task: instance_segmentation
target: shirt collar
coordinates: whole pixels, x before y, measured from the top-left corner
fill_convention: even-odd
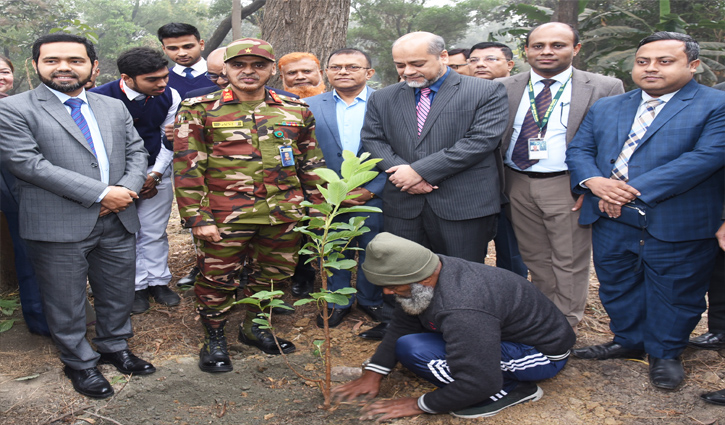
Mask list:
[[[569,66],[567,69],[551,78],[552,79],[562,84],[566,82],[573,71],[573,67]],[[532,68],[530,72],[530,77],[532,85],[533,85],[547,78],[537,74]]]
[[[126,81],[121,80],[121,87],[123,91],[129,100],[132,101],[143,98],[144,100],[147,96],[145,94],[141,93],[140,93],[130,88],[125,82]]]
[[[435,82],[428,87],[432,91],[436,93],[438,92],[441,86],[451,71],[451,69],[452,68],[446,67],[446,72]],[[416,88],[416,93],[420,91],[419,87],[417,90]]]
[[[671,100],[673,96],[679,92],[681,90],[677,90],[677,91],[669,93],[668,93],[657,98],[657,99],[661,100],[663,104],[665,104],[670,100]],[[655,98],[651,96],[644,91],[642,90],[641,95],[642,93],[642,100],[640,105],[647,101]]]
[[[365,87],[354,99],[362,102],[366,102],[367,100],[369,87],[365,86]],[[333,98],[337,101],[343,101],[336,91],[336,89],[333,89]]]
[[[200,60],[189,68],[198,73],[203,74],[207,72],[207,63],[204,58],[200,58]],[[184,75],[184,69],[188,68],[177,64],[173,67],[173,71],[180,75]]]
[[[46,85],[47,88],[63,103],[69,99],[72,97],[68,95],[59,91],[53,89]],[[85,89],[83,89],[81,93],[77,96],[77,98],[83,100],[86,104],[88,103]]]

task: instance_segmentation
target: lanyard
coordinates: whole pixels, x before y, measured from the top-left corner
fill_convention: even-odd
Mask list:
[[[566,81],[560,87],[542,119],[540,121],[536,107],[533,86],[531,79],[529,79],[528,88],[530,102],[533,119],[539,129],[539,138],[541,138],[541,133],[546,127],[551,114],[562,94],[568,82],[571,78],[572,74],[570,74]]]

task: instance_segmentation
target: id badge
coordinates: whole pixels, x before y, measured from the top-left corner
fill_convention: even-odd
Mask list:
[[[546,141],[542,138],[529,138],[528,141],[528,145],[529,159],[532,160],[548,159],[548,153]]]
[[[291,146],[280,146],[279,148],[281,160],[282,165],[286,167],[287,166],[292,166],[295,164],[293,154],[293,150]]]

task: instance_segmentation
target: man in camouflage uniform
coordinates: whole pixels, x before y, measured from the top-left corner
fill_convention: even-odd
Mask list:
[[[279,95],[263,86],[275,72],[273,48],[266,41],[248,38],[235,41],[227,47],[224,58],[226,74],[231,85],[220,92],[185,100],[178,113],[174,141],[175,154],[174,163],[176,194],[183,225],[192,229],[198,249],[197,264],[201,271],[195,283],[196,305],[206,332],[205,342],[200,354],[199,368],[207,372],[232,371],[224,334],[225,318],[233,303],[237,276],[246,256],[252,256],[254,266],[243,295],[248,296],[292,275],[296,264],[300,236],[292,230],[305,211],[299,204],[306,198],[312,202],[323,201],[315,185],[323,183],[314,170],[324,166],[324,160],[314,135],[315,119],[303,101]],[[259,348],[269,354],[280,354],[270,334],[253,323],[256,312],[248,310],[240,331],[240,341]],[[287,353],[296,349],[291,342],[279,338],[282,351]]]

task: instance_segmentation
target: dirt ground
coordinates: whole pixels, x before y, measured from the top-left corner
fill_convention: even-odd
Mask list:
[[[267,355],[237,342],[236,330],[243,317],[243,307],[235,308],[227,328],[234,369],[231,373],[209,375],[200,371],[196,365],[202,337],[201,327],[196,321],[191,294],[185,293],[180,307],[166,308],[153,304],[150,312],[132,317],[135,335],[130,341],[133,352],[157,366],[157,373],[144,377],[123,376],[110,365],[101,366],[102,373],[114,384],[116,395],[107,400],[93,400],[77,394],[64,374],[55,348],[49,338],[29,334],[18,311],[15,315],[18,320],[10,331],[0,334],[0,425],[52,424],[97,425],[217,424],[221,425],[290,424],[316,425],[358,423],[359,406],[347,403],[329,411],[321,410],[322,398],[320,390],[302,381],[285,364],[281,357]],[[706,404],[698,399],[699,393],[725,388],[725,359],[716,351],[699,351],[687,349],[684,354],[687,381],[676,392],[662,392],[648,384],[647,362],[622,360],[588,361],[573,358],[556,378],[539,383],[546,394],[541,400],[507,409],[494,417],[471,420],[458,419],[448,415],[427,415],[390,421],[395,424],[436,425],[478,423],[501,424],[608,424],[725,424],[725,408]],[[275,324],[281,335],[294,341],[299,349],[287,358],[303,374],[310,376],[322,373],[323,363],[313,355],[313,341],[322,338],[322,331],[314,325],[316,310],[308,304],[289,316],[275,316]],[[363,361],[372,355],[377,344],[357,337],[358,332],[374,324],[364,314],[356,310],[337,328],[332,330],[334,350],[333,366],[341,372],[340,380],[348,380]],[[586,317],[580,326],[577,347],[611,340],[607,317],[598,301],[596,278],[593,274]],[[187,272],[194,261],[188,233],[179,227],[177,218],[172,218],[170,226],[172,285]],[[399,367],[384,382],[380,397],[418,396],[434,387]],[[706,331],[703,319],[694,334]],[[495,254],[491,249],[488,261],[493,264]]]

